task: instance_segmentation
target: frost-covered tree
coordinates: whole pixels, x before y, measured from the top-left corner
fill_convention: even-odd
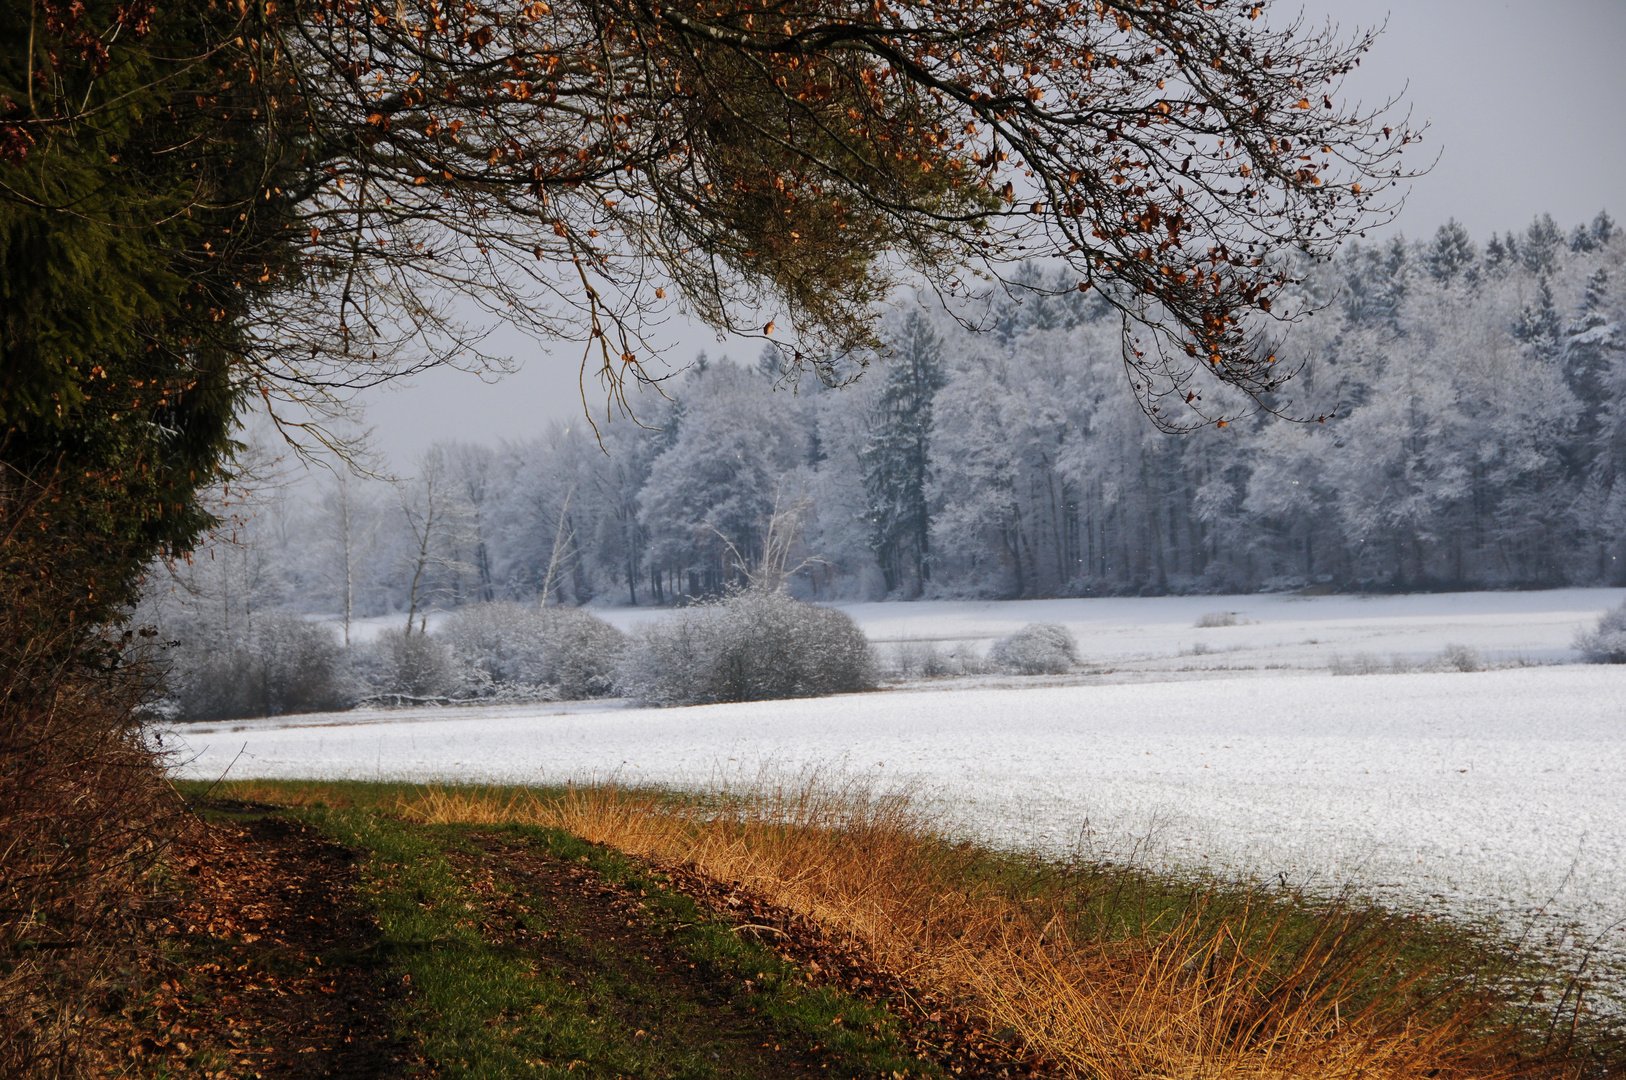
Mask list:
[[[1520,312],[1512,328],[1515,337],[1529,348],[1532,357],[1541,361],[1551,360],[1558,350],[1562,324],[1548,277],[1543,273],[1536,281],[1535,294]]]
[[[345,471],[335,473],[314,507],[314,553],[318,559],[318,576],[325,585],[324,595],[341,616],[343,641],[347,648],[351,643],[351,629],[357,610],[358,593],[365,594],[370,578],[380,524],[377,504],[368,484]]]
[[[411,635],[416,620],[419,635],[427,631],[427,610],[431,605],[457,599],[456,583],[468,570],[462,556],[467,551],[469,538],[467,508],[453,476],[445,447],[431,446],[419,458],[414,476],[398,485],[400,519],[406,531],[402,570],[406,577],[406,634]]]
[[[580,542],[584,502],[579,496],[592,458],[603,454],[576,426],[555,422],[533,440],[505,446],[499,456],[500,492],[493,500],[494,560],[504,596],[532,599],[541,606],[557,603],[576,604],[589,600],[597,593],[587,573],[586,552]]]
[[[468,566],[470,579],[467,587],[472,599],[489,603],[495,596],[489,541],[490,498],[493,483],[494,455],[491,447],[470,443],[456,443],[445,448],[448,468],[463,512],[463,535],[469,549],[457,552],[457,562]],[[460,576],[454,584],[459,600],[466,588]]]
[[[1436,281],[1447,282],[1470,272],[1477,260],[1477,251],[1466,228],[1453,218],[1441,226],[1428,246],[1425,259],[1429,272]]]
[[[867,498],[865,514],[869,527],[869,542],[884,575],[888,592],[898,591],[906,597],[918,596],[930,576],[929,549],[930,516],[927,497],[933,429],[933,401],[945,382],[942,357],[943,343],[921,310],[909,310],[892,338],[880,392],[874,404],[867,442],[859,456]]]
[[[759,373],[721,360],[694,374],[679,391],[682,408],[670,443],[653,461],[641,495],[640,522],[649,532],[651,566],[661,583],[662,595],[714,595],[731,584],[744,584],[744,563],[754,563],[762,556],[764,532],[794,470],[806,465],[807,432],[785,421],[796,414],[782,408],[771,382]]]
[[[487,596],[550,604],[683,602],[761,576],[770,565],[801,566],[786,584],[798,597],[875,599],[913,594],[915,579],[929,595],[1034,596],[1332,586],[1342,588],[1501,587],[1626,580],[1626,364],[1622,364],[1626,238],[1602,214],[1557,245],[1546,223],[1476,245],[1454,222],[1419,244],[1397,239],[1295,269],[1297,284],[1279,297],[1288,320],[1280,356],[1305,365],[1293,384],[1300,396],[1241,422],[1168,437],[1140,414],[1112,307],[1090,293],[1060,293],[1053,277],[1030,265],[984,304],[950,313],[937,303],[905,305],[888,315],[896,356],[845,387],[797,379],[780,364],[697,360],[635,424],[558,425],[493,451],[443,447],[457,527],[440,546],[415,605],[411,571],[422,540],[404,515],[382,514],[351,605],[339,596],[332,540],[312,560],[298,539],[332,532],[333,508],[262,497],[252,509],[253,549],[217,553],[235,572],[208,594],[230,593],[233,624],[274,607],[377,613],[480,603]],[[1232,415],[1244,398],[1193,384],[1193,405]],[[852,356],[824,365],[846,377],[859,369]],[[1524,257],[1543,244],[1551,258]]]
[[[629,604],[639,604],[639,589],[645,569],[648,533],[639,516],[639,495],[648,479],[656,451],[655,441],[646,430],[621,426],[604,434],[603,456],[592,459],[588,482],[579,489],[583,507],[588,512],[591,531],[583,541],[590,558],[607,579],[616,577],[625,588]]]
[[[1626,330],[1626,296],[1621,295],[1619,271],[1613,280],[1602,267],[1589,276],[1579,309],[1564,344],[1564,371],[1579,404],[1575,464],[1582,471],[1579,516],[1596,560],[1593,568],[1599,580],[1616,583],[1626,579]]]
[[[1532,221],[1518,247],[1518,255],[1525,269],[1532,274],[1550,274],[1557,268],[1559,254],[1566,246],[1564,233],[1549,214],[1542,214]]]

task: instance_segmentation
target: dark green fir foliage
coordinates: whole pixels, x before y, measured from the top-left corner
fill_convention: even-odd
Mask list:
[[[29,504],[35,544],[8,545],[6,573],[54,572],[38,555],[65,541],[88,556],[70,566],[79,621],[97,622],[130,597],[136,574],[155,553],[185,549],[211,523],[196,497],[230,450],[234,415],[253,376],[248,331],[258,295],[293,278],[289,218],[296,183],[284,150],[270,151],[270,119],[250,50],[233,45],[244,25],[236,10],[95,0],[70,5],[44,0],[3,0],[0,4],[0,426],[0,493],[13,508]]]
[[[861,456],[867,500],[866,516],[870,527],[869,543],[882,569],[888,591],[917,597],[929,576],[929,514],[927,494],[933,399],[946,382],[942,364],[943,343],[922,314],[911,310],[893,344],[893,352],[872,423],[870,439]]]

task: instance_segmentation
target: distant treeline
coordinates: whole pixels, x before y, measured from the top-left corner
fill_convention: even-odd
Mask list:
[[[265,482],[239,513],[236,539],[186,568],[174,597],[242,621],[257,608],[400,615],[500,598],[673,604],[769,576],[806,598],[1010,597],[1286,589],[1504,588],[1626,582],[1626,336],[1626,238],[1605,214],[1567,233],[1548,218],[1479,246],[1454,222],[1429,239],[1350,248],[1336,262],[1305,267],[1298,307],[1318,312],[1282,326],[1281,362],[1306,365],[1271,412],[1182,434],[1161,434],[1145,417],[1121,356],[1121,327],[1105,305],[1035,271],[982,315],[985,332],[971,332],[937,308],[902,308],[890,319],[891,350],[853,385],[831,390],[805,377],[794,387],[769,359],[750,365],[700,359],[637,424],[584,425],[556,425],[525,443],[434,446],[399,485],[335,478],[318,499],[293,500]],[[1196,404],[1222,416],[1231,401],[1212,388]]]

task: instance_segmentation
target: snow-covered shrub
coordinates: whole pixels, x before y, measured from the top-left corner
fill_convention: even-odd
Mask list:
[[[1605,614],[1593,631],[1579,633],[1575,640],[1575,646],[1580,652],[1584,661],[1591,663],[1626,663],[1626,603],[1618,608]]]
[[[894,678],[937,677],[956,673],[956,667],[951,657],[945,653],[935,641],[903,641],[895,644],[890,658],[889,673]]]
[[[255,636],[259,657],[265,672],[268,715],[331,710],[350,707],[355,701],[354,684],[347,658],[329,625],[313,623],[292,613],[275,613],[260,617]]]
[[[617,692],[642,704],[661,706],[695,704],[718,700],[713,692],[713,671],[723,635],[716,609],[706,606],[693,606],[665,619],[634,629],[622,657],[617,679]]]
[[[330,628],[288,613],[273,612],[256,615],[245,636],[237,641],[222,641],[199,626],[183,627],[177,634],[178,644],[166,655],[166,704],[177,719],[188,721],[214,720],[343,709],[355,704],[355,690],[346,659]]]
[[[963,643],[956,646],[948,652],[947,657],[952,673],[966,675],[981,675],[993,673],[997,670],[997,665],[989,658],[976,651],[972,646]]]
[[[1069,670],[1079,659],[1077,641],[1063,625],[1044,623],[1031,623],[995,643],[989,654],[989,659],[1004,670],[1022,674],[1059,674]]]
[[[946,650],[936,641],[910,641],[896,642],[884,662],[887,677],[897,679],[921,677],[928,678],[987,674],[997,669],[997,665],[966,644],[960,643]]]
[[[485,694],[528,693],[568,699],[602,696],[612,692],[616,667],[626,637],[618,630],[579,608],[561,607],[538,608],[532,605],[503,602],[458,608],[437,630],[435,635],[452,648],[465,692],[477,697]]]
[[[1469,646],[1458,643],[1449,643],[1435,656],[1432,666],[1448,671],[1473,672],[1482,670],[1484,666],[1483,659],[1477,650]]]
[[[1358,652],[1350,657],[1334,654],[1330,665],[1333,675],[1401,675],[1418,670],[1418,662],[1394,651],[1385,657],[1374,652]],[[1456,671],[1454,658],[1447,663],[1446,654],[1442,653],[1423,663],[1424,667],[1446,667]],[[1478,654],[1465,646],[1454,646],[1467,650],[1468,655],[1459,658],[1470,662]],[[1460,670],[1478,670],[1478,668],[1460,668]]]
[[[417,699],[451,697],[459,691],[461,683],[452,647],[426,634],[389,629],[356,651],[355,664],[374,698]]]
[[[162,712],[184,722],[233,719],[267,714],[263,691],[263,668],[249,649],[218,644],[200,649],[195,642],[182,637],[165,658],[165,699],[159,707]]]
[[[631,635],[620,669],[618,687],[624,695],[646,704],[677,705],[814,696],[869,689],[875,683],[872,650],[859,627],[842,611],[796,601],[782,592],[750,591],[718,604],[699,605],[642,626]]]
[[[1237,613],[1226,611],[1207,612],[1200,616],[1194,625],[1198,628],[1220,628],[1238,625]]]
[[[548,684],[556,688],[561,697],[573,699],[608,695],[614,692],[615,674],[627,638],[620,630],[578,608],[554,607],[538,612],[538,622],[545,647],[542,651],[539,673]]]
[[[1404,673],[1414,670],[1416,665],[1401,654],[1392,654],[1387,658],[1371,652],[1357,652],[1347,659],[1341,655],[1334,655],[1330,663],[1331,673],[1335,675],[1363,675],[1393,673]]]

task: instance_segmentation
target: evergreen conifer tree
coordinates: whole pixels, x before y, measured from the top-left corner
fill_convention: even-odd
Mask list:
[[[1622,346],[1619,328],[1609,317],[1608,273],[1601,266],[1589,276],[1575,318],[1565,333],[1562,349],[1565,381],[1579,403],[1574,451],[1568,455],[1571,467],[1578,476],[1589,475],[1600,449],[1600,435],[1609,409],[1614,372]]]
[[[1453,218],[1441,226],[1430,244],[1425,259],[1431,276],[1437,281],[1446,282],[1469,270],[1478,258],[1475,247],[1466,229]]]
[[[1512,331],[1518,339],[1526,344],[1539,359],[1551,359],[1557,351],[1561,334],[1562,322],[1557,310],[1549,281],[1544,273],[1538,280],[1536,297],[1523,310]]]
[[[1535,219],[1527,229],[1524,243],[1520,246],[1519,253],[1526,269],[1532,273],[1549,274],[1555,269],[1558,251],[1566,243],[1563,233],[1550,214],[1544,213]]]
[[[1600,247],[1610,241],[1617,230],[1614,221],[1606,211],[1601,210],[1592,222],[1590,232],[1595,247]]]
[[[930,575],[928,538],[930,521],[926,493],[930,476],[929,459],[933,422],[933,399],[946,382],[942,361],[943,343],[921,312],[912,310],[907,316],[894,343],[894,354],[873,416],[870,441],[859,457],[864,473],[870,545],[882,569],[888,591],[917,596]]]

